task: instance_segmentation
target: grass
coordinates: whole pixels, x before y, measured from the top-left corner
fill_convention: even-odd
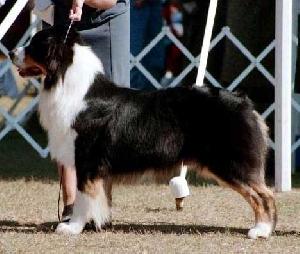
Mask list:
[[[300,192],[296,190],[289,193],[276,194],[279,213],[279,222],[275,235],[268,240],[254,241],[246,238],[247,229],[253,225],[253,215],[247,203],[237,194],[229,190],[215,186],[203,187],[191,187],[192,195],[186,199],[185,207],[183,212],[177,212],[172,198],[166,185],[156,185],[118,186],[114,189],[113,214],[113,228],[99,233],[91,231],[86,231],[81,235],[72,237],[56,235],[54,231],[56,224],[56,204],[58,187],[56,183],[43,183],[39,181],[30,181],[19,180],[15,181],[0,181],[0,200],[2,204],[0,208],[0,252],[15,253],[144,253],[299,253],[300,249],[299,239],[300,221]]]
[[[279,216],[278,226],[274,235],[270,239],[254,241],[246,238],[247,231],[253,224],[253,214],[247,203],[237,194],[229,190],[211,185],[191,186],[192,195],[186,199],[185,207],[183,212],[175,212],[175,205],[167,185],[116,186],[114,190],[113,209],[113,228],[99,233],[91,231],[85,231],[82,235],[74,237],[60,236],[53,233],[57,223],[57,202],[58,188],[57,175],[54,164],[49,159],[41,159],[33,149],[16,132],[12,132],[0,144],[0,253],[148,253],[300,253],[300,190],[294,188],[293,192],[276,194]],[[27,129],[40,142],[45,146],[46,142],[45,135],[34,125],[28,124]],[[300,187],[300,176],[296,175],[292,180],[295,187]],[[196,178],[191,175],[191,179],[195,184]]]

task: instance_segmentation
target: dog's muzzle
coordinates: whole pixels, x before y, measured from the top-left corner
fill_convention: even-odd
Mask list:
[[[18,67],[23,67],[25,63],[24,64],[25,56],[25,52],[24,47],[20,47],[14,50],[9,52],[9,56],[10,58],[13,63],[14,64]]]

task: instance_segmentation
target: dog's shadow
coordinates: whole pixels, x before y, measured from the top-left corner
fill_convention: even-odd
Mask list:
[[[125,233],[148,234],[152,234],[156,232],[164,234],[175,234],[179,235],[186,234],[195,234],[220,233],[228,233],[234,235],[246,235],[248,230],[240,228],[234,227],[223,227],[200,225],[180,225],[163,223],[151,224],[122,224],[116,222],[110,227],[104,230],[104,231],[116,233]],[[54,233],[55,229],[57,225],[57,222],[47,222],[39,224],[33,223],[20,223],[16,221],[8,220],[0,220],[0,232],[4,233],[8,232],[27,233],[35,234],[36,233],[44,233],[49,234]],[[276,230],[274,235],[279,236],[300,236],[300,232],[292,230],[293,231],[286,231]],[[90,227],[83,232],[93,232],[93,229]]]

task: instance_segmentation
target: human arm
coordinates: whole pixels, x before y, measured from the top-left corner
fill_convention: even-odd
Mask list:
[[[93,8],[104,10],[112,8],[117,2],[117,0],[73,0],[72,9],[71,7],[69,18],[74,20],[77,21],[81,21],[82,11],[83,4],[85,4]]]

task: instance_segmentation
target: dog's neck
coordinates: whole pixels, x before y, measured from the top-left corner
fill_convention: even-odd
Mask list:
[[[91,47],[77,44],[76,43],[73,47],[74,56],[73,57],[73,65],[79,65],[79,67],[83,70],[92,72],[96,72],[104,74],[104,70],[103,65],[101,61],[92,50]]]
[[[47,75],[44,82],[44,90],[48,90],[47,91],[58,88],[60,86],[67,86],[74,89],[81,89],[76,84],[81,84],[82,88],[92,83],[98,73],[104,74],[104,69],[101,60],[95,55],[90,47],[77,44],[75,44],[68,54],[62,62],[58,63],[58,67],[57,71]],[[72,56],[71,60],[67,60],[67,56],[68,57]]]
[[[58,131],[63,132],[67,131],[70,127],[75,118],[78,113],[86,108],[86,103],[84,99],[99,72],[103,72],[103,68],[101,62],[89,47],[83,46],[76,44],[73,49],[74,51],[72,64],[67,67],[64,77],[60,76],[57,83],[50,89],[43,89],[41,92],[39,107],[41,122],[45,129],[51,132],[55,129],[59,129]]]
[[[90,47],[84,46],[77,44],[75,44],[73,48],[73,62],[66,71],[65,75],[61,78],[61,82],[63,82],[63,85],[72,86],[76,84],[82,86],[86,86],[92,84],[95,78],[98,73],[104,73],[104,69],[102,63],[96,55],[95,55]],[[77,89],[78,87],[74,88]]]

